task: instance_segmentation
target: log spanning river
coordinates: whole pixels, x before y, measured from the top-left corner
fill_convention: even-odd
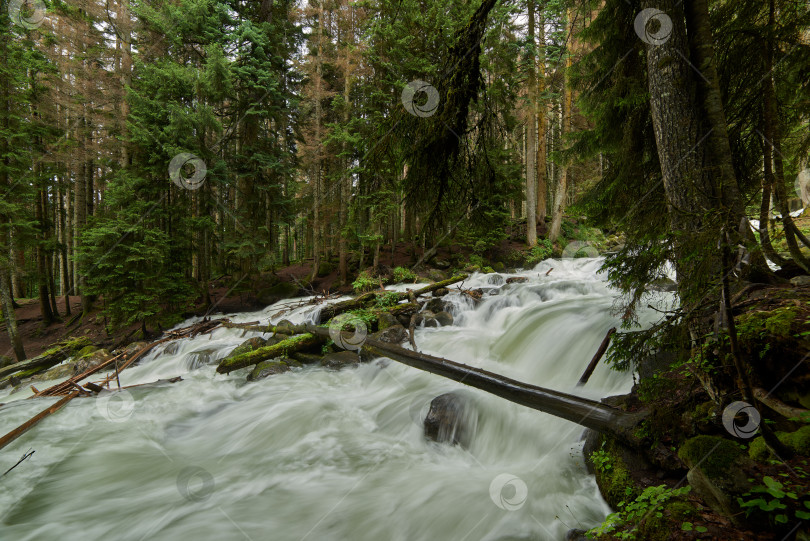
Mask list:
[[[610,512],[583,463],[580,426],[397,363],[380,360],[337,372],[312,365],[247,384],[244,369],[225,376],[215,373],[216,362],[253,334],[221,327],[211,334],[158,346],[140,364],[121,373],[122,386],[182,376],[182,381],[142,387],[93,398],[78,398],[0,452],[0,475],[31,449],[36,452],[0,479],[0,540],[352,540],[363,541],[562,540],[569,529],[594,527]],[[454,292],[444,298],[453,303],[454,326],[416,330],[418,350],[530,383],[596,399],[630,390],[632,377],[599,366],[584,389],[574,386],[608,330],[621,322],[612,312],[617,293],[606,286],[598,259],[547,260],[522,274],[529,282],[504,284],[509,275],[474,274],[464,285],[488,290],[479,305]],[[421,424],[432,398],[458,388],[471,396],[478,412],[469,449],[426,441]],[[0,397],[0,434],[19,425],[57,399],[22,400],[30,391]],[[227,314],[233,322],[292,320],[295,324],[310,321],[316,308],[309,306],[273,317],[282,309],[283,302],[256,313]],[[642,324],[654,320],[655,313],[645,313]]]

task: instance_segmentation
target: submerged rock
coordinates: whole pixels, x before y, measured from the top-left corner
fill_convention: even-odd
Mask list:
[[[455,391],[438,396],[431,401],[430,408],[424,421],[424,434],[427,439],[440,443],[448,443],[454,445],[459,445],[464,448],[469,448],[475,435],[478,421],[478,412],[473,400],[467,395],[461,392]]]
[[[511,277],[506,279],[506,284],[520,283],[524,283],[528,282],[529,279],[526,277],[517,276],[519,277]]]
[[[321,361],[321,365],[327,368],[337,370],[358,365],[361,361],[360,357],[356,352],[347,350],[329,354],[323,357]]]
[[[426,310],[417,314],[415,321],[416,326],[433,327],[437,327],[441,326],[434,313],[430,310]]]
[[[448,326],[453,325],[454,321],[454,317],[450,313],[446,311],[442,311],[435,315],[435,320],[442,326]]]
[[[290,370],[290,366],[286,363],[282,361],[272,360],[264,361],[255,366],[251,372],[247,377],[247,380],[252,382],[266,378],[272,375],[280,374]]]
[[[186,359],[186,365],[189,370],[194,370],[212,362],[215,358],[215,354],[219,350],[215,348],[206,348],[189,353]]]

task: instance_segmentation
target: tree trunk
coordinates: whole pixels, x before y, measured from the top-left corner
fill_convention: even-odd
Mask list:
[[[567,203],[567,196],[569,180],[569,169],[565,164],[561,164],[562,169],[559,184],[555,193],[555,197],[552,220],[548,236],[549,240],[556,242],[560,236],[562,221]],[[564,78],[564,85],[562,105],[562,115],[560,130],[560,142],[569,133],[570,121],[572,102],[572,97],[570,85],[571,51],[566,50],[566,66]],[[572,14],[569,9],[566,25],[567,30],[566,34],[570,36],[572,32]]]
[[[0,265],[0,306],[4,320],[5,320],[10,342],[14,351],[17,361],[21,361],[25,360],[26,356],[21,338],[18,329],[12,301],[11,287],[8,278],[9,274],[9,270],[5,265]]]
[[[545,45],[545,18],[541,9],[538,13],[538,19],[537,32],[539,45],[538,54],[538,64],[539,68],[537,80],[538,95],[537,93],[538,106],[536,110],[538,131],[537,152],[537,203],[536,218],[538,224],[543,224],[546,218],[547,210],[547,182],[546,178],[547,158],[547,138],[548,124],[546,103],[542,96],[545,91],[546,66]]]
[[[537,115],[537,109],[535,55],[535,15],[534,0],[529,0],[527,4],[528,8],[528,37],[530,44],[528,50],[528,106],[526,112],[526,128],[527,132],[526,149],[526,178],[527,222],[527,246],[534,247],[537,241],[536,231],[537,221],[537,175],[536,160],[537,156],[536,141],[536,129],[535,122]]]

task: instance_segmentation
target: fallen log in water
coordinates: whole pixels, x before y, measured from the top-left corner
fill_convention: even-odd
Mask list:
[[[480,389],[518,404],[562,418],[597,431],[610,434],[628,442],[638,442],[631,432],[644,417],[644,414],[628,413],[595,401],[528,384],[477,368],[472,367],[445,359],[419,353],[394,345],[367,338],[362,349],[370,354],[391,359],[415,368],[422,370]],[[307,329],[311,334],[329,337],[329,329],[307,324]]]
[[[364,308],[379,297],[380,293],[373,292],[364,294],[354,299],[351,299],[323,307],[320,313],[318,322],[323,323],[331,319],[340,314],[353,310]],[[386,294],[386,298],[389,298],[398,302],[405,300],[414,300],[420,296],[462,281],[469,277],[466,275],[459,275],[449,279],[433,283],[416,290],[411,290],[404,292],[391,292]]]
[[[270,346],[261,347],[251,351],[232,357],[227,357],[221,361],[217,368],[218,373],[226,374],[236,370],[257,364],[265,360],[283,356],[287,356],[293,353],[305,350],[322,343],[325,340],[319,335],[315,335],[311,333],[305,333],[288,338]],[[329,333],[328,329],[323,329],[328,337]]]
[[[79,394],[78,392],[73,392],[50,406],[20,426],[0,438],[0,450],[32,428],[42,420],[60,409]]]
[[[606,352],[612,336],[616,332],[616,328],[612,327],[607,333],[594,356],[583,374],[577,384],[578,387],[586,384],[593,373],[597,365]]]

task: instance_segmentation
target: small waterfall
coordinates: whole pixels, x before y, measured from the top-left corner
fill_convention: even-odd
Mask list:
[[[408,540],[562,540],[568,528],[588,528],[600,523],[609,511],[581,458],[582,427],[397,363],[376,362],[338,372],[316,367],[297,368],[255,383],[246,383],[244,370],[225,376],[215,374],[216,361],[255,333],[220,328],[213,333],[160,346],[120,377],[124,386],[183,376],[178,383],[138,387],[121,394],[76,400],[5,449],[0,466],[4,472],[30,447],[37,453],[0,480],[0,538],[20,540],[141,539]],[[599,275],[600,259],[548,260],[517,274],[473,274],[463,286],[486,291],[479,303],[453,290],[445,298],[455,319],[455,326],[417,329],[416,344],[420,350],[531,383],[595,398],[628,391],[632,378],[600,365],[585,388],[573,387],[607,331],[621,322],[611,313],[616,295]],[[477,425],[468,449],[425,441],[422,422],[432,398],[461,389],[475,399]],[[312,321],[321,307],[301,306],[279,314],[292,303],[283,301],[256,313],[226,314],[234,321]],[[41,410],[48,401],[15,400],[28,394],[20,392],[3,398],[0,430],[8,431]],[[643,313],[644,324],[657,317]]]

